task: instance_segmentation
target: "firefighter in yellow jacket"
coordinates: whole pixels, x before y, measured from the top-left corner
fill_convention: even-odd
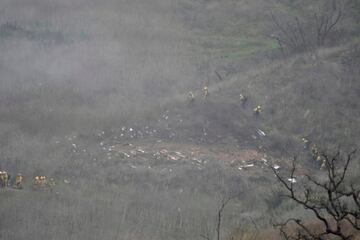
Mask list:
[[[206,98],[210,95],[209,94],[208,86],[204,86],[203,89],[203,98],[206,99],[208,99]]]
[[[47,180],[45,176],[35,176],[33,180],[33,185],[39,187],[45,187],[47,184]]]
[[[7,172],[5,171],[0,171],[0,183],[2,188],[4,188],[8,186],[9,176]]]
[[[257,118],[259,116],[262,111],[261,105],[260,107],[259,105],[257,106],[253,109],[253,113]]]
[[[23,188],[23,184],[24,178],[20,172],[15,178],[15,186],[17,189],[21,189]]]
[[[245,107],[248,99],[245,95],[241,94],[239,95],[242,106],[243,107]]]

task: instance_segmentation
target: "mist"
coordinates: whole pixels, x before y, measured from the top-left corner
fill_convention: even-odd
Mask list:
[[[284,190],[273,171],[277,170],[289,181],[303,183],[310,174],[326,180],[326,156],[343,156],[359,146],[360,127],[360,3],[356,0],[337,1],[243,0],[21,0],[1,0],[0,5],[0,209],[0,239],[208,239],[280,239],[280,234],[272,224],[296,216],[315,227],[314,217],[297,204],[283,197]],[[359,157],[355,154],[344,186],[359,186]],[[290,176],[294,155],[297,160],[297,172]]]

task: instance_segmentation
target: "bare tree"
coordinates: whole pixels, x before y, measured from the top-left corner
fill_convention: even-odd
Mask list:
[[[221,224],[223,211],[226,206],[234,197],[228,197],[223,199],[217,213],[217,227],[216,225],[217,238],[215,239],[220,240],[220,238]]]
[[[324,10],[320,10],[318,13],[314,13],[315,24],[316,28],[316,38],[317,42],[316,42],[318,46],[321,46],[325,44],[325,41],[334,28],[339,22],[342,18],[343,14],[341,7],[340,9],[336,7],[336,0],[331,11]]]
[[[293,24],[289,22],[283,25],[274,15],[275,14],[271,14],[271,18],[276,28],[279,32],[279,34],[272,34],[271,37],[277,40],[278,43],[281,49],[283,49],[283,47],[287,47],[294,51],[298,51],[305,50],[308,46],[307,40],[306,40],[303,28],[303,24],[301,24],[299,18],[295,17]]]
[[[291,50],[297,52],[309,49],[310,48],[318,46],[323,46],[335,28],[340,23],[343,18],[343,6],[336,0],[326,2],[313,13],[309,12],[305,13],[301,16],[276,17],[274,14],[271,14],[271,19],[277,33],[271,35],[271,37],[276,39],[281,48],[286,47]],[[279,19],[287,19],[281,21]]]
[[[355,150],[343,158],[339,152],[331,157],[323,152],[322,156],[324,160],[326,173],[326,181],[320,181],[309,175],[305,175],[306,183],[302,185],[295,181],[296,165],[296,159],[294,158],[289,178],[288,179],[281,175],[278,170],[271,168],[278,180],[287,192],[285,196],[314,214],[316,223],[320,225],[316,230],[298,218],[289,218],[286,222],[275,225],[280,228],[280,232],[284,239],[291,240],[322,240],[332,238],[344,240],[353,240],[355,232],[360,234],[360,188],[353,183],[349,183],[347,176],[350,164],[354,158]],[[290,224],[295,227],[295,230],[291,230]]]
[[[216,214],[216,229],[215,227],[216,233],[216,240],[220,240],[222,225],[223,212],[225,208],[229,203],[229,202],[237,197],[237,195],[233,195],[235,196],[227,196],[222,198],[221,202]],[[207,231],[205,234],[199,235],[203,238],[207,240],[210,240],[214,238],[211,236],[209,229],[207,229]]]

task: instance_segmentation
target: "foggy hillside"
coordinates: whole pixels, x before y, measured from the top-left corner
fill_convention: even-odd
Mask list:
[[[279,170],[289,180],[305,181],[307,173],[325,179],[324,160],[319,153],[334,154],[341,149],[341,156],[358,147],[360,142],[360,2],[356,0],[333,1],[317,0],[150,0],[1,0],[0,8],[0,170],[12,175],[7,183],[0,175],[0,215],[0,239],[205,239],[280,239],[280,235],[273,228],[273,223],[296,215],[313,224],[314,217],[297,204],[283,197],[284,192],[272,170]],[[355,155],[347,177],[353,186],[359,186],[359,156]],[[295,155],[299,169],[295,177],[286,175]],[[23,178],[20,186],[16,181],[19,172]],[[45,175],[43,180],[35,179]]]

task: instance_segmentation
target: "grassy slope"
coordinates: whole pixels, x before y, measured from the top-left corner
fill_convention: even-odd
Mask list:
[[[2,138],[2,165],[13,172],[22,171],[26,176],[26,188],[21,191],[9,190],[1,193],[1,214],[6,217],[1,226],[1,238],[8,239],[118,239],[199,239],[199,235],[213,230],[215,209],[224,193],[240,189],[243,195],[229,206],[224,222],[226,233],[238,226],[251,226],[248,215],[265,225],[270,214],[279,215],[294,208],[290,203],[283,203],[278,207],[276,189],[269,188],[272,182],[271,174],[258,169],[242,172],[230,170],[216,160],[202,170],[185,163],[175,164],[156,160],[152,170],[147,169],[149,163],[140,158],[107,160],[107,153],[103,151],[100,142],[104,141],[107,147],[116,142],[113,138],[120,136],[118,127],[123,124],[141,129],[146,125],[158,130],[159,134],[140,140],[150,145],[158,139],[177,143],[181,152],[183,142],[206,148],[236,150],[244,148],[256,149],[282,159],[285,150],[291,153],[301,147],[300,139],[304,134],[319,145],[359,142],[359,110],[358,82],[354,81],[351,87],[338,81],[355,77],[342,70],[338,57],[347,55],[348,46],[320,50],[315,60],[311,54],[298,55],[284,60],[264,59],[257,63],[256,56],[275,49],[274,43],[266,38],[265,18],[255,18],[265,9],[257,8],[259,2],[266,9],[265,1],[238,1],[239,7],[235,7],[231,1],[221,4],[216,1],[182,1],[184,8],[178,8],[178,16],[185,16],[193,21],[185,23],[185,27],[191,26],[194,35],[185,37],[190,43],[190,61],[200,68],[200,75],[188,74],[188,82],[198,75],[201,80],[172,90],[161,100],[162,106],[136,109],[137,113],[126,123],[123,115],[133,114],[133,108],[117,109],[122,100],[119,96],[105,91],[97,94],[95,99],[82,94],[75,84],[64,89],[46,85],[38,92],[24,90],[21,84],[10,89],[20,91],[6,99],[9,103],[21,95],[20,103],[11,109],[3,101],[1,130]],[[31,177],[37,173],[55,177],[58,184],[53,192],[37,191],[31,188]],[[210,78],[210,98],[205,102],[200,98],[200,90],[207,78]],[[112,55],[112,50],[101,49],[107,53],[107,58],[95,51],[90,51],[108,64],[121,59]],[[186,102],[186,90],[197,89],[195,106],[189,106]],[[265,109],[258,121],[252,115],[252,108],[259,104]],[[240,93],[245,93],[249,98],[248,107],[241,108],[238,97]],[[256,139],[252,137],[259,127],[269,135],[265,138]],[[213,69],[218,70],[225,77],[222,82],[216,80]],[[139,53],[157,47],[156,43],[144,49],[138,43]],[[86,153],[74,151],[72,143],[76,144],[80,150],[87,149]],[[177,77],[161,70],[154,78],[162,75]],[[119,142],[130,142],[139,143],[129,137]],[[165,113],[169,115],[169,121],[164,121],[161,116]],[[146,55],[146,62],[154,62],[151,55]],[[102,18],[101,26],[107,26],[107,18]],[[90,16],[103,16],[98,12],[90,12]],[[106,130],[105,136],[96,136],[101,130]],[[273,212],[266,211],[266,207],[275,207]],[[71,179],[71,184],[64,183],[63,179]],[[58,56],[56,51],[50,51],[51,56]],[[73,140],[68,140],[72,134],[78,136]],[[171,70],[178,70],[174,61]],[[127,76],[134,77],[148,76],[144,74]],[[84,51],[97,46],[90,44]],[[16,118],[21,123],[9,123]],[[44,135],[39,131],[42,127],[46,129]],[[170,132],[176,132],[175,137],[169,137]],[[49,113],[48,104],[55,109]],[[78,44],[69,48],[78,50]],[[38,66],[48,66],[41,61]],[[108,68],[104,68],[100,73],[105,73]],[[163,85],[172,84],[164,80]],[[140,23],[147,22],[139,17]],[[195,61],[197,53],[200,59]],[[112,42],[111,47],[118,46]],[[11,61],[16,62],[16,56]]]

